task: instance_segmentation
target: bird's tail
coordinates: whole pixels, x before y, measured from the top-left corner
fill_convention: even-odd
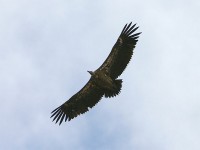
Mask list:
[[[111,90],[107,90],[105,91],[105,95],[106,99],[108,97],[113,97],[119,94],[121,90],[122,84],[122,79],[116,79],[114,82],[115,85],[113,89]]]

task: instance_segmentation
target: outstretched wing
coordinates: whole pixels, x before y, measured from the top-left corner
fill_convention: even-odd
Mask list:
[[[61,124],[64,119],[66,123],[67,119],[69,121],[74,118],[81,114],[82,114],[88,111],[88,108],[92,108],[96,103],[98,103],[101,98],[102,98],[103,94],[102,90],[95,85],[93,80],[92,77],[91,77],[89,81],[87,83],[79,92],[74,95],[67,101],[59,107],[52,111],[51,114],[52,112],[53,121],[56,120],[56,124],[60,119],[59,125]]]
[[[136,26],[136,24],[135,24],[132,26],[131,27],[132,21],[131,23],[127,25],[127,23],[124,27],[117,41],[113,47],[109,55],[102,65],[95,71],[105,70],[111,77],[115,79],[120,75],[121,75],[124,70],[129,62],[131,58],[133,53],[133,49],[134,49],[136,44],[138,40],[137,40],[139,36],[140,33],[138,33],[132,34],[139,28],[134,26]]]

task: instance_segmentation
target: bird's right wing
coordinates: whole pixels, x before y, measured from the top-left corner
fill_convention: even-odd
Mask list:
[[[60,119],[59,125],[61,124],[64,119],[65,119],[65,123],[67,120],[69,121],[74,118],[81,114],[82,114],[88,111],[88,108],[92,108],[95,104],[99,102],[103,95],[103,91],[95,85],[93,80],[92,77],[91,77],[89,81],[87,83],[79,92],[74,95],[67,101],[63,104],[51,112],[52,113],[53,121],[56,119],[56,124]]]
[[[134,49],[138,40],[140,33],[135,33],[135,31],[139,28],[134,26],[136,26],[136,24],[132,25],[132,23],[125,25],[117,41],[113,47],[110,53],[107,58],[104,62],[96,71],[100,71],[103,70],[109,74],[109,76],[115,79],[122,74],[122,73],[126,67],[130,60],[132,56],[133,52]]]

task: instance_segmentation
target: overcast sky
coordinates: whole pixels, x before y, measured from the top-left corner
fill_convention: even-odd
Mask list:
[[[0,150],[53,150],[57,149],[62,150],[154,150],[200,150],[200,48],[199,44],[200,36],[200,8],[200,1],[194,0],[172,0],[164,1],[154,0],[150,1],[144,0],[117,0],[113,1],[99,0],[95,1],[79,0],[68,1],[64,0],[31,0],[27,1],[21,0],[0,0],[0,98],[1,102],[0,109]],[[131,21],[141,27],[137,30],[142,32],[133,57],[127,68],[121,77],[124,81],[121,94],[115,98],[109,99],[104,98],[93,108],[89,112],[59,126],[50,120],[50,112],[67,100],[85,85],[90,76],[86,71],[97,69],[106,58],[125,24]]]

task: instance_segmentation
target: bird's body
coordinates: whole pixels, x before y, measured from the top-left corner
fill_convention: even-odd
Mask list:
[[[106,72],[100,71],[96,71],[96,73],[95,71],[93,75],[92,73],[92,79],[93,79],[95,84],[100,88],[104,89],[105,90],[113,90],[117,88],[117,86],[112,78],[105,73]]]
[[[53,121],[54,120],[56,119],[56,123],[60,120],[60,125],[65,118],[65,121],[70,120],[88,111],[88,108],[92,108],[95,104],[99,102],[102,97],[105,96],[106,98],[115,96],[119,94],[122,86],[122,81],[121,79],[117,79],[125,69],[131,58],[138,38],[140,33],[133,34],[138,28],[137,26],[135,29],[135,25],[131,26],[131,22],[129,25],[126,24],[121,33],[111,52],[107,58],[104,62],[96,71],[92,72],[93,71],[88,71],[91,75],[90,79],[84,87],[67,101],[59,107],[52,111],[52,116],[50,117],[54,117]]]

